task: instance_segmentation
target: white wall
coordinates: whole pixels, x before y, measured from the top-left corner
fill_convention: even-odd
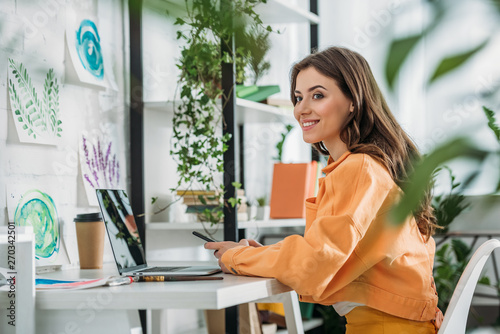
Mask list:
[[[0,224],[7,224],[7,190],[15,188],[28,190],[32,188],[44,191],[54,200],[66,245],[73,265],[78,259],[73,218],[77,213],[98,212],[98,207],[90,205],[87,199],[81,174],[78,149],[79,139],[84,130],[91,135],[107,135],[112,141],[121,165],[122,186],[126,188],[128,180],[128,112],[125,104],[128,78],[124,71],[128,66],[125,61],[128,50],[125,42],[128,38],[124,24],[124,7],[120,0],[99,1],[53,1],[3,0],[0,9],[0,186]],[[7,80],[9,58],[24,63],[40,97],[47,72],[53,67],[60,86],[60,112],[62,123],[62,137],[56,145],[27,144],[19,141],[10,107]],[[102,52],[109,62],[104,72],[113,75],[119,90],[98,88],[80,83],[72,78],[72,64],[68,54],[65,39],[65,28],[75,22],[76,17],[86,17],[95,20],[100,35]],[[112,260],[110,249],[106,248],[105,260]]]
[[[385,95],[393,112],[403,127],[416,142],[423,153],[428,152],[437,145],[458,134],[467,134],[479,141],[484,148],[497,148],[498,146],[491,133],[486,127],[486,119],[480,106],[486,105],[495,110],[499,109],[498,97],[487,99],[483,95],[499,88],[500,66],[497,61],[499,48],[499,28],[500,16],[497,9],[492,7],[490,2],[477,0],[448,1],[446,12],[437,29],[420,43],[403,67],[393,93],[387,89],[384,72],[384,65],[390,41],[397,37],[402,37],[421,32],[429,21],[431,12],[426,1],[418,0],[376,0],[334,1],[320,0],[321,25],[320,30],[320,43],[323,48],[330,45],[343,45],[354,49],[366,57],[371,66],[375,76]],[[431,85],[426,83],[441,59],[474,48],[488,38],[492,39],[487,47],[459,69],[441,78]],[[496,178],[494,171],[487,171],[481,177],[481,182],[476,183],[467,193],[474,194],[483,194],[493,190]],[[459,180],[463,180],[471,166],[462,162],[455,162],[452,167]]]

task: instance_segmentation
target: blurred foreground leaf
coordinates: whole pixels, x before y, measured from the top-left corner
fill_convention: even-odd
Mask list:
[[[427,189],[433,176],[434,170],[446,162],[455,158],[464,157],[479,160],[485,157],[487,153],[473,146],[466,137],[459,137],[441,145],[422,159],[415,167],[414,173],[410,176],[406,185],[403,189],[404,194],[400,202],[391,209],[390,216],[393,223],[402,223],[406,217],[416,210]]]
[[[437,67],[433,74],[429,80],[429,85],[435,81],[440,77],[450,72],[459,67],[487,45],[488,39],[478,46],[468,51],[458,54],[447,57],[443,59]]]
[[[385,70],[386,79],[390,89],[393,90],[396,77],[405,61],[410,53],[423,36],[422,34],[419,34],[396,40],[393,40],[390,46],[386,63],[385,67],[386,71]]]
[[[496,120],[494,111],[484,106],[483,105],[483,110],[488,120],[488,124],[489,128],[493,131],[498,141],[500,142],[500,127],[496,124]]]

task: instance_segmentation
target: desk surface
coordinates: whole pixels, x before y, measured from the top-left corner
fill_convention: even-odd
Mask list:
[[[282,284],[275,279],[238,276],[220,273],[216,275],[223,276],[224,280],[210,281],[156,282],[135,282],[129,285],[110,287],[103,287],[80,290],[66,290],[36,291],[36,308],[41,309],[78,309],[93,306],[105,309],[164,309],[168,308],[187,309],[220,309],[280,294],[292,290],[287,286]],[[117,275],[116,267],[112,264],[106,264],[102,270],[89,270],[71,269],[52,273],[44,274],[45,277],[64,279],[95,278]]]

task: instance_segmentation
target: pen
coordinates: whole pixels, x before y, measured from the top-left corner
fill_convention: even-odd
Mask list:
[[[123,276],[125,277],[112,278],[108,280],[107,285],[110,286],[115,286],[131,284],[133,281],[134,283],[134,278],[129,276]]]
[[[158,281],[156,282],[167,281],[190,281],[213,280],[221,280],[224,278],[220,276],[167,276],[159,275],[157,276],[143,276],[135,277],[134,280],[141,282],[153,282]]]

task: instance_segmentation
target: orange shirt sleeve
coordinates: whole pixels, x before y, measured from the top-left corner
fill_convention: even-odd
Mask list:
[[[328,286],[331,294],[331,282],[335,282],[335,276],[350,256],[356,256],[354,249],[377,214],[391,188],[391,180],[386,170],[372,160],[368,160],[365,155],[359,154],[344,162],[326,176],[323,183],[324,193],[316,203],[311,203],[312,219],[306,217],[306,232],[304,236],[294,235],[287,237],[277,244],[261,247],[242,246],[228,250],[222,257],[222,262],[236,274],[277,278],[281,282],[291,287],[300,294],[322,299],[322,295]],[[337,286],[338,290],[344,286]]]

